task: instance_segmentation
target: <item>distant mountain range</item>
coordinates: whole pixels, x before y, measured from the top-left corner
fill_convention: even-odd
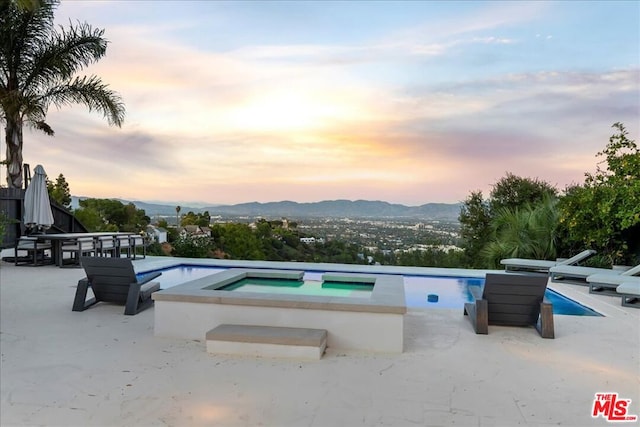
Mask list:
[[[348,200],[333,200],[308,203],[301,203],[290,201],[286,201],[263,203],[255,202],[230,205],[221,205],[206,207],[191,207],[181,205],[180,213],[184,214],[190,211],[197,213],[208,211],[211,216],[250,216],[300,218],[304,217],[329,218],[398,218],[402,217],[444,220],[457,220],[459,215],[462,204],[429,203],[418,206],[408,206],[400,204],[392,204],[384,201]],[[132,203],[139,209],[143,209],[148,216],[176,216],[176,205],[167,205],[117,199],[124,203]],[[78,208],[78,201],[85,198],[72,196],[72,208]]]

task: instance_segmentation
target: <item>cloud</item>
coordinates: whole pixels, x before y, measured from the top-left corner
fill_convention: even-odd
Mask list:
[[[99,115],[77,107],[50,112],[48,120],[57,132],[54,139],[29,134],[25,144],[25,160],[42,163],[49,174],[65,173],[74,193],[100,196],[225,202],[372,198],[405,203],[463,200],[470,189],[486,190],[506,172],[542,178],[558,185],[582,180],[584,171],[595,166],[595,153],[603,148],[611,133],[610,124],[622,120],[635,135],[639,110],[637,67],[622,68],[611,65],[583,68],[542,61],[531,65],[525,31],[513,31],[524,25],[535,27],[530,36],[548,33],[537,25],[547,11],[558,7],[547,2],[465,3],[463,10],[450,9],[444,14],[422,14],[401,27],[362,26],[342,36],[328,37],[312,28],[293,39],[277,38],[277,32],[258,39],[242,19],[226,22],[236,4],[211,12],[218,4],[194,2],[175,10],[175,19],[161,20],[162,6],[143,17],[139,3],[117,4],[120,15],[113,19],[109,3],[66,2],[61,6],[105,25],[110,43],[106,57],[86,71],[100,76],[123,96],[128,112],[122,129],[110,127]],[[207,11],[186,19],[190,8]],[[544,60],[544,50],[530,53]]]

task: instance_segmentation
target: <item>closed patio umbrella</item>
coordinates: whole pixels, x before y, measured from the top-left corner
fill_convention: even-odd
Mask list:
[[[50,228],[54,221],[47,189],[46,180],[46,174],[44,169],[41,165],[37,165],[34,170],[34,176],[26,189],[24,203],[25,210],[23,220],[26,227],[30,228],[34,228],[38,231]]]

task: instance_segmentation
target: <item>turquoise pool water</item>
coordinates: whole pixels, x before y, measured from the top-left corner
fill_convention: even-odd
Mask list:
[[[449,308],[462,309],[465,302],[469,302],[473,299],[468,287],[474,286],[482,287],[485,279],[457,277],[404,276],[405,299],[408,308]],[[226,268],[186,265],[181,265],[161,270],[163,274],[156,279],[164,289],[226,270]],[[545,297],[553,303],[554,314],[590,316],[602,316],[595,311],[548,288]],[[321,295],[326,295],[327,289],[322,289],[322,275],[327,272],[309,271],[304,274],[304,282],[310,282],[311,292],[317,292]],[[244,291],[278,293],[290,293],[290,290],[274,288],[270,289],[262,286],[245,287]],[[332,293],[333,296],[362,296],[367,297],[371,294],[365,291],[353,295],[351,291],[344,291],[342,295]],[[339,289],[330,289],[331,292],[342,291]],[[437,295],[437,302],[429,302],[434,299]],[[143,276],[146,272],[138,275]]]
[[[310,295],[346,297],[367,298],[371,296],[373,285],[369,284],[359,284],[336,282],[324,282],[320,280],[304,280],[260,279],[253,278],[249,279],[243,279],[218,289],[222,290],[236,292],[251,292],[277,294]]]

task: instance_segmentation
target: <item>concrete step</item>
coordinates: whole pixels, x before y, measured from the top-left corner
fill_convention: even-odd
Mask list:
[[[327,331],[322,329],[265,326],[253,325],[222,324],[206,333],[206,339],[207,353],[247,355],[265,357],[275,357],[320,360],[326,348],[327,336]]]

